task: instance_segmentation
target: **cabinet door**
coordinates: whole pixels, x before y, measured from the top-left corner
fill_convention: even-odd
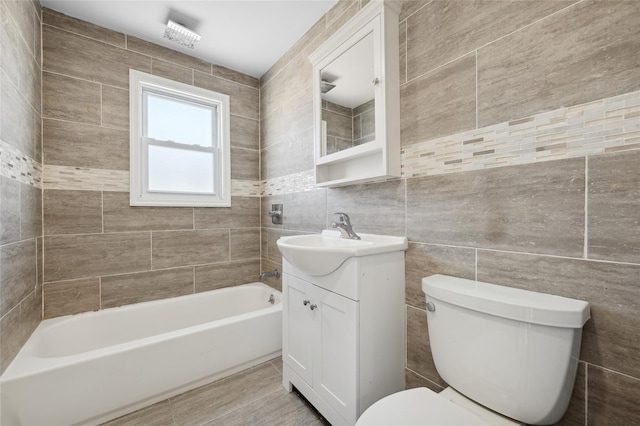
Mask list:
[[[356,421],[357,381],[358,376],[357,351],[358,344],[357,331],[357,317],[358,303],[349,299],[318,287],[313,286],[312,302],[318,306],[312,311],[317,329],[315,348],[314,389],[332,408],[346,420],[352,423]]]
[[[311,300],[310,289],[314,286],[287,274],[283,274],[283,361],[296,373],[311,386],[313,385],[312,364],[314,335],[316,334],[312,313],[310,309],[310,302],[305,305],[305,301]]]

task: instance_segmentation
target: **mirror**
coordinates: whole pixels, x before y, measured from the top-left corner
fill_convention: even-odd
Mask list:
[[[322,139],[321,156],[328,155],[370,142],[375,140],[374,53],[374,35],[370,32],[341,55],[320,70],[320,89],[322,104]]]
[[[400,126],[399,39],[398,16],[401,4],[394,0],[370,0],[363,8],[308,56],[313,68],[313,123],[315,183],[317,187],[334,187],[385,180],[401,176]]]

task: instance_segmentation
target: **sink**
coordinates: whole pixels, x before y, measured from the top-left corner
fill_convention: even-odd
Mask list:
[[[312,276],[320,276],[328,274],[336,270],[349,258],[406,250],[408,245],[406,237],[402,237],[366,234],[360,234],[361,240],[356,240],[340,238],[340,231],[326,230],[319,234],[299,235],[278,238],[277,245],[284,258],[295,267]]]

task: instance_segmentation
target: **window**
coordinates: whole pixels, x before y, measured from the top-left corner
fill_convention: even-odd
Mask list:
[[[130,70],[130,172],[130,204],[134,206],[197,206],[226,207],[230,205],[229,96],[137,71]]]

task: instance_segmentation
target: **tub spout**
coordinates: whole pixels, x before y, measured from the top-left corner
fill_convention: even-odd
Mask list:
[[[272,277],[278,278],[280,277],[280,273],[278,269],[276,267],[274,271],[263,272],[260,276],[259,280],[262,281],[263,281],[267,278]]]

